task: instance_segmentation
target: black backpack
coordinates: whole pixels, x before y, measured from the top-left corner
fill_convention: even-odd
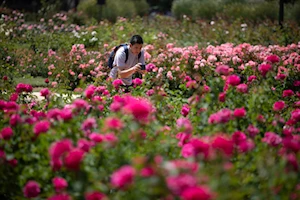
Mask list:
[[[109,68],[113,68],[113,64],[115,56],[115,55],[117,51],[120,47],[124,47],[124,49],[126,56],[125,63],[127,62],[128,58],[129,50],[127,44],[121,44],[117,46],[116,46],[110,54],[108,61],[108,66]],[[138,60],[141,56],[141,51],[138,55]]]

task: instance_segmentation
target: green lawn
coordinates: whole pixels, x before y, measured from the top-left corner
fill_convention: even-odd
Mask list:
[[[45,78],[41,77],[19,77],[14,79],[16,83],[16,84],[21,83],[29,84],[32,85],[34,91],[39,91],[41,87],[44,88],[42,87],[47,87],[47,84],[45,82]]]

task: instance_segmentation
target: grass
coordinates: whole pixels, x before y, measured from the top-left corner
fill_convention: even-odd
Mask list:
[[[45,78],[41,77],[17,77],[19,78],[14,78],[14,80],[16,83],[16,84],[20,83],[29,84],[33,87],[33,91],[36,92],[37,90],[37,92],[41,90],[43,88],[48,87],[48,86],[45,82]]]

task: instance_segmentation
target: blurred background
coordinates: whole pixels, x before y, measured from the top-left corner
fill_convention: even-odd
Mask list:
[[[142,17],[146,16],[150,17],[157,14],[171,16],[177,19],[187,17],[192,20],[211,20],[222,19],[231,21],[238,19],[254,22],[260,22],[264,20],[277,21],[280,23],[284,20],[294,21],[300,23],[300,0],[0,0],[1,6],[19,10],[26,13],[27,20],[37,20],[42,17],[46,19],[56,13],[62,11],[76,13],[74,17],[74,22],[80,25],[88,23],[96,23],[102,20],[108,20],[111,22],[115,22],[119,16],[127,18],[132,18],[138,16]]]

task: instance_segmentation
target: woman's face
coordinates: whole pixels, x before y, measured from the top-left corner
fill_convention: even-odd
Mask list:
[[[131,52],[135,55],[138,55],[141,51],[143,44],[133,44],[135,45],[130,44],[130,48]]]

